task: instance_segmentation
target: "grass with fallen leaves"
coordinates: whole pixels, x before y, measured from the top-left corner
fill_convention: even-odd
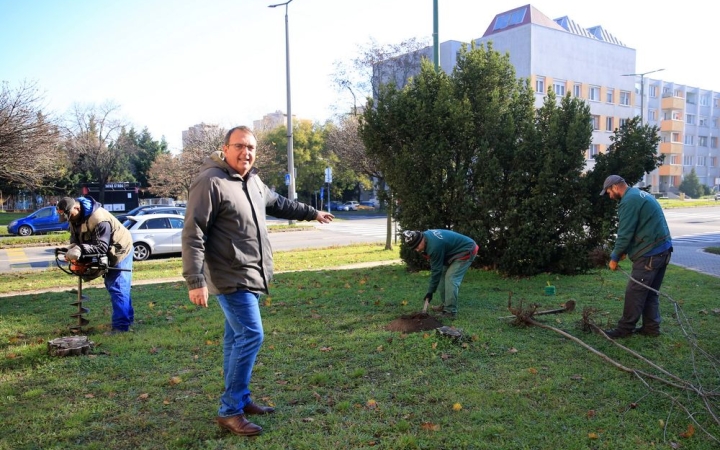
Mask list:
[[[627,365],[648,368],[600,336],[582,332],[578,326],[584,307],[600,309],[599,320],[614,326],[622,311],[622,297],[627,279],[622,273],[602,270],[576,277],[540,276],[509,280],[487,271],[469,270],[461,289],[459,317],[451,324],[462,330],[465,338],[456,343],[431,331],[407,334],[385,331],[385,326],[402,315],[420,311],[429,273],[408,273],[403,265],[350,270],[316,270],[278,274],[269,295],[260,298],[266,337],[255,368],[252,385],[255,401],[277,407],[274,415],[251,417],[266,430],[260,437],[244,438],[222,433],[214,422],[223,385],[221,370],[223,315],[214,299],[206,310],[189,303],[186,288],[181,282],[133,287],[136,322],[132,333],[105,337],[110,314],[108,294],[102,289],[87,289],[91,339],[96,344],[90,356],[49,357],[46,341],[67,335],[74,296],[63,292],[0,298],[0,412],[0,450],[9,449],[353,449],[715,449],[720,432],[700,403],[685,393],[651,383],[649,387],[558,334],[538,327],[517,327],[505,319],[510,292],[514,303],[540,303],[543,309],[555,308],[572,298],[578,303],[574,313],[540,316],[536,319],[561,329]],[[720,346],[719,279],[671,266],[662,289],[680,304],[701,346],[717,357]],[[719,372],[693,362],[669,300],[662,299],[663,335],[658,338],[632,337],[621,342],[666,369],[717,392]],[[704,432],[662,392],[686,402]],[[556,295],[544,295],[548,282],[556,287]],[[325,251],[328,256],[349,250],[338,248]]]

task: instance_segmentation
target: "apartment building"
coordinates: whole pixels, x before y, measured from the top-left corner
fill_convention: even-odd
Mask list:
[[[646,123],[657,125],[661,130],[662,143],[657,151],[666,155],[663,165],[645,177],[640,186],[651,186],[651,192],[676,192],[681,180],[694,168],[701,182],[709,186],[720,185],[720,168],[718,164],[718,128],[720,120],[720,93],[650,79],[636,72],[636,50],[627,46],[602,26],[584,27],[566,16],[553,20],[529,4],[496,15],[481,38],[476,39],[475,43],[487,46],[491,41],[494,51],[508,54],[519,78],[529,78],[535,93],[535,106],[541,106],[547,93],[552,90],[559,97],[569,94],[585,100],[591,109],[593,128],[592,143],[586,154],[586,169],[593,169],[595,155],[606,152],[613,132],[631,117],[641,116]],[[457,41],[447,41],[440,44],[440,68],[448,73],[452,71],[462,43]],[[395,74],[389,75],[400,85],[404,85],[405,74]],[[432,60],[432,47],[417,53]]]
[[[694,169],[700,183],[712,187],[720,185],[720,148],[718,140],[720,135],[720,92],[713,91],[645,77],[643,87],[638,80],[639,91],[645,96],[639,104],[643,107],[640,114],[645,122],[660,127],[661,142],[659,152],[665,155],[664,164],[648,176],[650,183],[657,186],[660,192],[676,192],[681,180]]]

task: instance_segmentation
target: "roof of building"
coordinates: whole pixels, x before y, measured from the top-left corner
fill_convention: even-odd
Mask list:
[[[553,20],[529,4],[496,15],[483,36],[483,38],[494,34],[525,25],[530,23],[541,26],[567,32],[581,36],[598,40],[618,45],[625,46],[623,43],[599,25],[589,28],[585,28],[581,26],[567,16]]]

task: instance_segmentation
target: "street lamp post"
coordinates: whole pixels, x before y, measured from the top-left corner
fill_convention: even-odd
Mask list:
[[[285,18],[286,52],[286,73],[287,95],[287,152],[289,180],[288,191],[288,197],[292,200],[296,200],[295,185],[294,155],[293,148],[293,133],[292,122],[291,99],[290,68],[289,35],[288,6],[293,0],[289,0],[286,2],[267,6],[273,8],[280,6],[286,6]]]
[[[641,125],[645,124],[644,123],[644,76],[656,72],[662,71],[665,69],[659,69],[655,70],[642,73],[625,74],[621,76],[640,76],[641,80],[641,88],[640,92],[641,100],[641,112],[640,116],[641,120]]]
[[[622,76],[634,76],[632,77],[640,76],[641,80],[641,88],[640,92],[641,100],[641,112],[640,116],[641,122],[641,126],[644,125],[644,79],[645,75],[665,70],[663,68],[654,70],[642,73],[625,74]],[[648,180],[649,174],[645,174],[643,178],[644,178],[644,185],[647,186],[649,185]]]

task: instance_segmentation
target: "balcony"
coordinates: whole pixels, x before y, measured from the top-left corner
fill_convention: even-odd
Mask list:
[[[663,165],[658,168],[659,176],[678,176],[682,175],[683,170],[681,165]]]
[[[685,110],[685,98],[679,97],[671,96],[673,97],[663,97],[661,103],[661,109],[666,110]]]
[[[663,132],[684,132],[684,122],[680,120],[662,120],[660,123],[660,130]]]
[[[683,154],[683,144],[675,142],[661,142],[659,148],[661,154]]]

